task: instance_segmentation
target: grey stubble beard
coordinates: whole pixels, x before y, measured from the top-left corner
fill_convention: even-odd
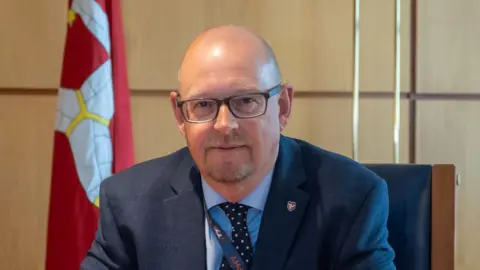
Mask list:
[[[254,168],[253,164],[252,155],[250,151],[249,156],[250,160],[241,164],[235,164],[231,163],[223,164],[209,164],[208,162],[207,170],[210,175],[214,181],[224,184],[233,184],[241,182],[246,179],[254,173]],[[207,155],[205,158],[208,159]],[[224,166],[220,168],[219,166]]]

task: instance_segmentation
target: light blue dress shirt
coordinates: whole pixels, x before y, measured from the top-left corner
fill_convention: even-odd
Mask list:
[[[247,214],[247,224],[254,254],[264,208],[272,180],[272,171],[265,178],[257,187],[257,188],[241,201],[238,202],[251,207]],[[202,179],[202,183],[203,191],[207,208],[212,218],[231,239],[232,228],[231,224],[225,213],[218,205],[227,201],[215,191]],[[206,219],[205,220],[205,230],[207,265],[207,270],[218,270],[223,258],[223,252],[221,247]]]

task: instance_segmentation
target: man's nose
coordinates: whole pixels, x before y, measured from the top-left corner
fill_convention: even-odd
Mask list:
[[[222,105],[219,109],[218,115],[216,120],[215,123],[214,128],[221,133],[226,135],[230,133],[233,130],[238,128],[238,125],[236,117],[231,113],[227,105],[223,104]]]

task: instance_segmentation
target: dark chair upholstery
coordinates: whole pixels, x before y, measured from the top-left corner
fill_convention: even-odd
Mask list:
[[[388,182],[390,203],[389,207],[390,211],[388,224],[389,234],[389,241],[393,248],[396,254],[395,264],[398,270],[431,270],[431,206],[432,166],[428,165],[407,165],[385,164],[367,164],[366,166]]]

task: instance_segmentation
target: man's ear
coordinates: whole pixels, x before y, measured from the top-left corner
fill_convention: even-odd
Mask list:
[[[280,131],[282,132],[286,127],[288,123],[288,121],[290,117],[293,99],[294,89],[292,88],[294,87],[287,83],[282,85],[282,90],[278,101],[279,103],[279,115]]]
[[[184,127],[185,123],[181,110],[177,105],[176,99],[177,100],[178,93],[174,91],[173,90],[170,94],[170,101],[174,116],[178,127],[182,135],[185,136],[185,129]]]

